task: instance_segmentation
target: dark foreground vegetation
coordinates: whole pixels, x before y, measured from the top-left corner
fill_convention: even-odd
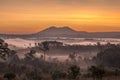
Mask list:
[[[94,57],[92,61],[96,63],[95,64],[91,66],[88,67],[88,69],[84,70],[80,68],[80,67],[74,58],[76,54],[72,55],[70,55],[71,59],[71,61],[60,62],[56,59],[49,59],[49,61],[46,61],[45,55],[46,53],[49,49],[48,44],[45,42],[43,42],[40,46],[39,44],[39,49],[43,52],[43,56],[39,57],[41,58],[37,58],[33,55],[37,52],[34,50],[30,50],[30,52],[25,54],[25,58],[23,59],[19,59],[19,58],[15,51],[8,48],[8,44],[3,41],[5,40],[0,39],[0,80],[120,80],[120,47],[119,45],[115,45],[107,44],[107,46],[100,45],[98,42],[98,49],[101,51],[96,55],[98,56]]]

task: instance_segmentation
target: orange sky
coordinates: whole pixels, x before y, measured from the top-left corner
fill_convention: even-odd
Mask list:
[[[44,29],[50,26],[56,26],[60,27],[65,26],[69,26],[74,29],[80,31],[97,32],[97,31],[101,32],[108,31],[120,31],[120,1],[118,0],[0,0],[0,33],[16,33],[20,34],[25,33],[23,34],[33,33]]]

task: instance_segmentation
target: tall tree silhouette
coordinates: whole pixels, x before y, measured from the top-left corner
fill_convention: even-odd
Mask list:
[[[45,60],[46,51],[50,50],[49,49],[49,43],[46,41],[45,41],[41,43],[42,44],[42,48],[41,45],[39,45],[40,49],[43,51],[44,55],[44,62]]]

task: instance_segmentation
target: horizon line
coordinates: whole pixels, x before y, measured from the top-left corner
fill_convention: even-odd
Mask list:
[[[86,31],[84,30],[78,31],[68,26],[51,26],[49,27],[48,27],[44,29],[34,32],[30,33],[8,33],[10,32],[6,33],[8,32],[4,33],[0,33],[0,35],[28,35],[35,34],[41,32],[50,28],[55,28],[59,29],[64,28],[68,28],[74,31],[79,32],[93,33],[112,33],[110,32],[116,33],[120,33],[119,29],[117,32],[117,30],[113,31]]]

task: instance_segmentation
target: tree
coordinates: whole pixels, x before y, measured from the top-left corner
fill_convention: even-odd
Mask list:
[[[52,78],[53,80],[66,78],[66,74],[67,75],[65,72],[59,71],[53,71],[52,74]]]
[[[68,73],[69,78],[74,79],[76,79],[80,74],[80,67],[76,65],[74,65],[69,68]]]
[[[14,55],[17,53],[13,50],[11,50],[8,48],[8,44],[3,41],[5,40],[0,39],[0,58],[4,60],[5,60],[9,59],[7,58]]]
[[[45,57],[46,51],[50,50],[49,49],[49,46],[47,41],[45,41],[41,43],[42,44],[42,48],[40,44],[39,44],[39,48],[43,51],[44,55],[44,60],[45,62]]]
[[[74,53],[69,54],[69,58],[74,61],[76,61],[76,56],[77,56],[76,52],[72,52]]]
[[[12,80],[17,76],[13,73],[5,73],[4,76],[4,78],[7,78],[8,80]]]
[[[100,42],[97,42],[97,46],[99,51],[103,51],[103,48]]]
[[[30,60],[35,58],[34,55],[36,52],[35,50],[30,50],[30,52],[26,54],[25,53],[26,59],[30,59]]]
[[[118,46],[111,46],[111,47],[106,49],[103,51],[98,53],[96,57],[93,59],[96,63],[97,65],[101,65],[102,63],[103,66],[110,67],[119,68],[120,66],[120,47]],[[112,63],[112,64],[111,65],[111,63]]]
[[[91,75],[93,78],[93,80],[99,79],[102,80],[103,77],[105,73],[105,71],[104,67],[100,66],[92,66],[87,70],[89,70]]]

